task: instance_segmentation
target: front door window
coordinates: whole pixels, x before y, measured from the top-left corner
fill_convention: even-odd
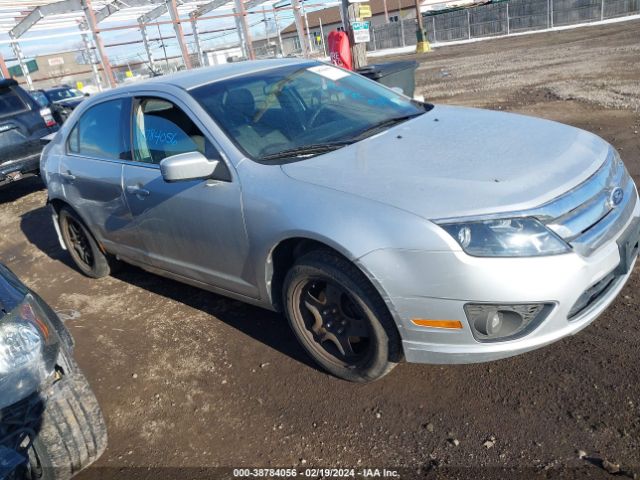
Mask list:
[[[145,163],[158,164],[165,158],[173,155],[197,151],[209,158],[216,158],[217,154],[214,147],[190,118],[179,108],[167,100],[155,98],[146,98],[138,101],[137,105],[134,111],[134,160]]]

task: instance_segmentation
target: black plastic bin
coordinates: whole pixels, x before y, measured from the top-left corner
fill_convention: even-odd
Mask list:
[[[357,70],[358,73],[391,88],[400,88],[406,96],[413,97],[415,89],[415,71],[418,65],[417,61],[397,61],[385,63],[372,64]]]

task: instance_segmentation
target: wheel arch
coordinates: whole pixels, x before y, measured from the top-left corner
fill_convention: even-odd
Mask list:
[[[269,302],[276,311],[282,311],[282,292],[285,276],[298,258],[313,250],[324,250],[329,251],[347,260],[363,273],[387,305],[386,296],[382,290],[380,283],[376,281],[371,272],[367,271],[351,252],[345,248],[327,239],[316,238],[311,235],[296,235],[282,239],[271,248],[265,261],[265,282]]]
[[[71,205],[66,201],[59,198],[55,197],[53,198],[48,198],[47,203],[49,205],[53,208],[55,215],[55,221],[58,222],[58,217],[62,208],[65,207],[72,211],[83,223],[85,227],[90,233],[92,235],[98,246],[103,253],[108,253],[99,238],[91,228],[90,225],[82,215]],[[60,241],[62,245],[62,239],[60,236]],[[55,228],[59,233],[58,227]]]

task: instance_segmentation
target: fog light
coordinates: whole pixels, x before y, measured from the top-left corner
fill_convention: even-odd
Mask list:
[[[553,304],[530,304],[510,305],[488,304],[466,304],[464,308],[474,337],[480,341],[491,341],[512,339],[526,334],[535,328],[548,314],[553,308]]]

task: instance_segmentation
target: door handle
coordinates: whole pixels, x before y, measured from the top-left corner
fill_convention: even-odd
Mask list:
[[[60,176],[64,179],[71,182],[72,181],[76,179],[76,176],[71,173],[71,171],[67,170],[66,174],[65,172],[60,173]]]
[[[150,195],[150,191],[137,186],[127,186],[126,188],[126,192],[130,194],[136,195],[140,197],[146,197]]]

